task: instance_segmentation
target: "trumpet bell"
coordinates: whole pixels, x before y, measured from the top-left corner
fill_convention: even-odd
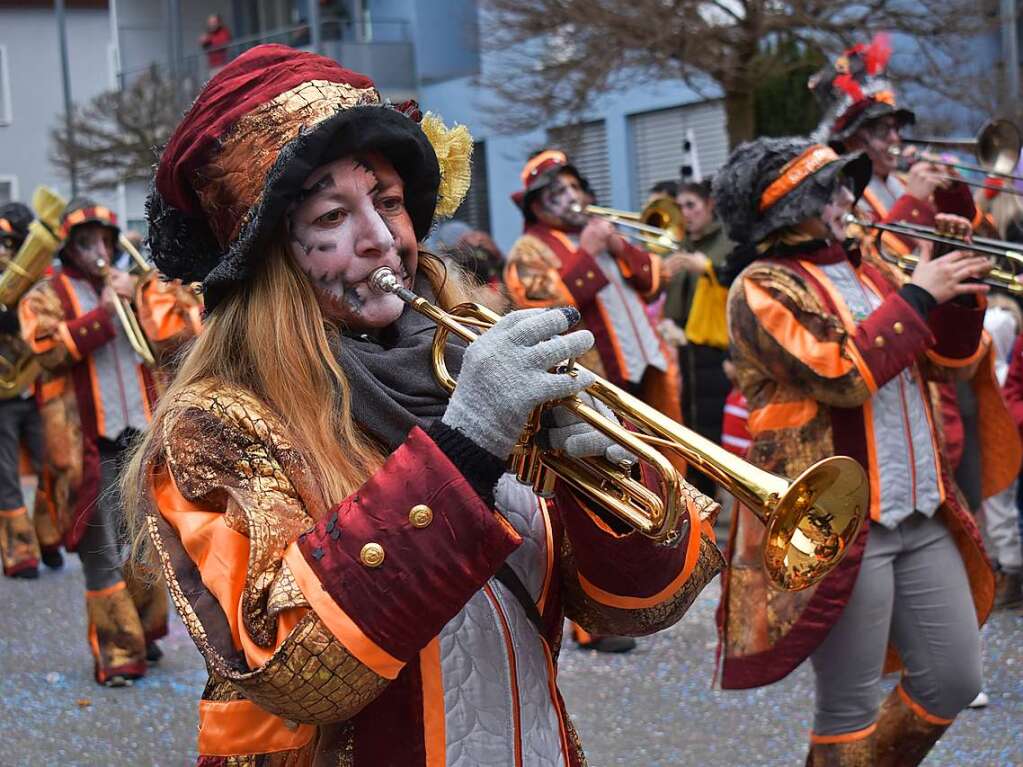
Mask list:
[[[1018,127],[1013,123],[1004,119],[994,119],[985,124],[977,136],[975,152],[979,163],[990,171],[1001,174],[1008,174],[1013,172],[1019,159],[1020,151],[1023,141]]]
[[[815,464],[798,476],[783,493],[766,522],[767,530],[763,545],[763,559],[768,576],[777,588],[788,591],[802,590],[817,583],[839,563],[855,540],[866,512],[865,505],[869,496],[866,476],[861,466],[850,457],[835,456]]]

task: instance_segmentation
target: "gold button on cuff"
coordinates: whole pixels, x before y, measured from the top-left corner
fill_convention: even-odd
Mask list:
[[[577,287],[581,287],[584,285],[584,281],[580,278],[576,279],[575,283]]]
[[[877,336],[874,340],[875,347],[882,348],[885,344],[885,339],[881,336]]]
[[[420,529],[425,528],[430,525],[433,519],[433,512],[427,505],[421,504],[414,505],[409,513],[409,520],[413,527]]]
[[[897,321],[893,326],[893,331],[898,335],[903,333],[904,327],[902,323]]]
[[[385,553],[383,548],[379,543],[372,542],[364,545],[360,552],[360,559],[363,564],[368,567],[373,568],[379,567],[383,562],[385,558]]]
[[[594,279],[595,275],[593,271],[587,271],[586,276],[587,279]]]

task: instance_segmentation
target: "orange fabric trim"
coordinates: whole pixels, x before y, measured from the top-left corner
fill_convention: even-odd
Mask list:
[[[27,514],[27,509],[23,506],[14,509],[6,510],[0,510],[0,518],[13,519]]]
[[[540,509],[543,516],[546,546],[545,576],[537,606],[541,615],[544,609],[553,577],[554,561],[554,553],[553,530],[546,498],[538,497]]]
[[[519,688],[517,670],[517,661],[512,634],[504,610],[500,601],[489,584],[484,584],[483,590],[498,618],[509,664],[509,675],[511,686],[514,747],[514,767],[523,767],[521,709],[521,696]]]
[[[93,397],[97,434],[101,435],[105,434],[105,416],[97,372],[91,354],[86,360]],[[80,317],[83,313],[77,293],[68,277],[62,272],[58,277],[63,282],[75,316]]]
[[[918,717],[931,724],[946,726],[951,724],[954,720],[936,716],[930,713],[918,703],[910,698],[900,682],[896,687],[899,697],[908,708]]]
[[[979,361],[986,351],[984,344],[978,344],[977,349],[968,358],[954,358],[946,357],[937,353],[930,349],[926,351],[926,356],[934,363],[944,367],[953,368],[961,368],[970,366]]]
[[[38,384],[37,389],[39,396],[43,403],[47,402],[63,394],[66,384],[66,379],[62,377],[49,380]]]
[[[123,590],[126,589],[126,584],[123,580],[110,586],[99,590],[86,590],[85,594],[87,599],[94,598],[101,598],[106,597]]]
[[[201,756],[238,756],[261,753],[274,753],[299,749],[306,745],[316,736],[317,728],[309,724],[289,724],[285,720],[266,711],[249,700],[220,701],[200,700],[199,705],[199,720],[198,751]]]
[[[613,350],[615,358],[623,379],[628,380],[630,370],[627,364],[616,334],[613,331],[608,334],[608,339]],[[602,300],[596,296],[595,305],[600,315],[601,320],[608,329],[612,329],[613,325]]]
[[[423,721],[425,756],[425,767],[446,767],[446,716],[439,639],[435,636],[419,654],[423,704]]]
[[[798,428],[809,422],[818,413],[818,402],[810,398],[798,401],[779,403],[771,403],[760,408],[750,411],[747,423],[750,434],[755,435],[765,431],[787,428]]]
[[[854,362],[843,357],[841,344],[819,340],[797,320],[790,310],[770,296],[766,290],[750,280],[744,280],[745,297],[751,309],[771,336],[789,353],[819,375],[828,378],[839,378],[849,373],[854,367]]]
[[[284,560],[291,570],[297,584],[313,610],[331,633],[345,646],[346,650],[375,673],[387,679],[395,679],[405,664],[388,653],[365,634],[344,610],[331,597],[304,558],[296,543],[292,543],[284,553]]]
[[[156,279],[150,279],[138,287],[137,294],[138,317],[146,335],[152,342],[166,341],[186,328],[186,319],[174,310],[178,304],[175,290],[169,285],[160,285]]]
[[[81,361],[82,355],[67,326],[66,322],[59,322],[56,329],[58,336],[72,357],[76,362]]]
[[[552,274],[553,286],[557,294],[545,299],[528,299],[526,288],[519,276],[517,263],[509,263],[504,271],[505,286],[514,303],[517,308],[544,308],[561,305],[574,306],[575,302],[573,297],[561,278],[554,269],[548,269]]]
[[[687,511],[689,515],[690,528],[682,569],[676,578],[654,595],[647,597],[635,597],[618,595],[604,590],[587,580],[581,572],[577,573],[580,585],[584,593],[598,603],[621,609],[642,609],[656,606],[663,603],[675,595],[688,579],[695,568],[699,556],[702,528],[695,505],[687,500]]]
[[[759,212],[764,212],[793,190],[805,179],[823,168],[839,159],[838,154],[828,146],[817,144],[811,146],[780,169],[778,178],[765,189],[760,199],[759,206]]]
[[[811,743],[821,745],[847,743],[865,739],[875,732],[877,726],[876,722],[867,727],[856,731],[834,735],[818,735],[811,731],[810,736]]]
[[[561,165],[565,165],[568,163],[567,156],[562,152],[558,150],[546,150],[527,160],[520,174],[520,179],[524,187],[528,185],[529,179],[533,171],[548,162],[554,162]]]
[[[887,207],[883,204],[878,196],[869,188],[865,188],[862,195],[862,199],[866,201],[878,219],[883,219],[887,217],[888,211]]]
[[[569,752],[568,732],[560,702],[560,697],[556,684],[556,673],[550,649],[546,640],[541,637],[541,644],[544,654],[547,671],[547,681],[550,698],[558,717],[559,731],[561,742],[563,759],[565,764],[570,764]]]
[[[22,338],[33,353],[42,354],[55,348],[57,341],[51,333],[43,337],[37,337],[37,332],[39,321],[27,301],[23,300],[18,303],[18,315]]]
[[[117,218],[115,214],[104,206],[96,205],[96,206],[84,208],[73,212],[66,217],[62,225],[61,230],[62,237],[66,238],[73,227],[89,219],[97,219],[104,221],[113,226],[117,227]]]
[[[807,261],[798,262],[813,276],[828,294],[836,307],[840,318],[850,338],[855,336],[857,325],[849,310],[845,300],[837,290],[831,281],[818,266]],[[878,387],[871,371],[854,342],[846,344],[846,350],[860,374],[864,379],[869,391],[873,394],[877,391]]]

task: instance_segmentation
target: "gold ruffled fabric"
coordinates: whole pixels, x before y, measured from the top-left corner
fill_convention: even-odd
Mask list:
[[[438,200],[435,212],[435,218],[449,218],[457,211],[469,189],[471,178],[471,157],[473,149],[473,139],[466,126],[458,124],[449,129],[438,116],[428,112],[421,121],[421,127],[434,149],[439,163],[441,180],[438,192]]]

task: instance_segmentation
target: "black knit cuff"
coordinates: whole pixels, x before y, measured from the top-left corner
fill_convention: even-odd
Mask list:
[[[899,290],[899,294],[922,318],[926,320],[929,314],[938,304],[936,300],[929,291],[912,283],[908,283]]]
[[[427,430],[428,435],[462,474],[481,498],[490,506],[494,506],[494,492],[496,484],[506,470],[507,463],[479,446],[463,433],[448,426],[438,419]]]

